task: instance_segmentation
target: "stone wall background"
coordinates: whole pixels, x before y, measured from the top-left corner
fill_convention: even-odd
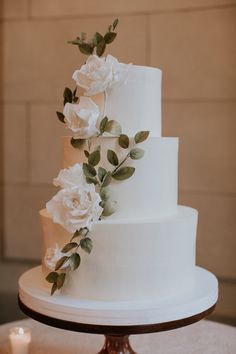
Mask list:
[[[197,259],[199,264],[214,272],[220,279],[220,301],[213,317],[224,322],[236,323],[236,256],[236,138],[236,0],[101,0],[97,1],[67,0],[2,0],[0,7],[0,37],[1,41],[0,64],[0,111],[2,119],[0,125],[1,138],[0,191],[1,195],[0,238],[1,261],[0,266],[0,301],[2,305],[10,301],[12,312],[1,312],[0,321],[6,321],[17,317],[15,297],[17,291],[16,278],[23,270],[38,262],[40,255],[40,229],[38,221],[38,211],[54,193],[51,181],[60,168],[60,136],[64,134],[64,129],[56,118],[55,110],[61,108],[63,87],[72,83],[71,73],[84,62],[84,58],[74,46],[67,45],[66,41],[73,38],[81,30],[92,34],[95,30],[104,31],[109,23],[117,16],[120,20],[117,39],[109,48],[109,52],[123,61],[141,65],[157,66],[163,70],[163,136],[180,136],[179,169],[179,202],[197,208],[199,212]]]

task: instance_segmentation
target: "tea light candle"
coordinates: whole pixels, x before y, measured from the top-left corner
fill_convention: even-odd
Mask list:
[[[31,340],[31,336],[30,329],[25,327],[15,327],[10,329],[9,340],[10,338],[11,350],[12,354],[29,354],[29,347]]]

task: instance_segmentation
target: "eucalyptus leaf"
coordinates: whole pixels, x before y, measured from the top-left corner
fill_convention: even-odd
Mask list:
[[[96,47],[96,54],[100,57],[102,56],[105,51],[106,47],[106,43],[104,39],[103,38]]]
[[[113,120],[111,120],[106,124],[105,131],[110,133],[111,134],[117,136],[121,136],[119,135],[123,132],[122,131],[120,124],[117,121]]]
[[[86,177],[86,182],[89,184],[95,184],[95,186],[98,182],[97,178],[95,177]]]
[[[67,103],[72,103],[73,98],[73,94],[71,90],[67,87],[64,89],[63,95],[64,99],[64,105]]]
[[[80,230],[76,230],[76,231],[73,236],[71,240],[71,241],[75,238],[82,236],[84,236],[88,233],[88,229],[86,228],[81,228]]]
[[[68,256],[64,256],[60,258],[57,262],[55,267],[55,271],[56,271],[62,267],[63,265],[69,258]]]
[[[116,18],[113,23],[113,30],[116,28],[119,22],[119,20],[120,19]]]
[[[134,138],[135,142],[136,143],[140,143],[144,141],[148,138],[150,132],[148,131],[141,131],[137,133],[136,133]]]
[[[100,161],[100,150],[98,149],[96,150],[89,155],[88,159],[88,163],[93,166],[96,166]]]
[[[125,149],[127,149],[129,146],[129,137],[127,135],[123,134],[121,134],[118,141],[120,146]]]
[[[78,38],[82,41],[86,40],[87,34],[84,32],[80,32]]]
[[[135,168],[134,167],[130,167],[127,166],[119,168],[116,172],[112,173],[112,177],[116,180],[117,180],[121,181],[129,178],[134,174],[135,170]]]
[[[84,146],[86,139],[77,139],[72,137],[71,140],[71,145],[75,148],[80,149]]]
[[[97,46],[98,46],[100,42],[104,41],[104,39],[102,35],[100,33],[96,32],[94,35],[93,40],[94,45]]]
[[[57,116],[59,120],[63,123],[67,122],[65,121],[65,117],[63,113],[61,112],[56,111]]]
[[[84,54],[89,55],[93,53],[94,48],[91,44],[83,42],[84,43],[78,43],[78,45],[80,52]]]
[[[107,173],[106,169],[102,168],[104,167],[99,167],[98,170],[98,177],[101,182],[103,182],[103,180],[105,176]]]
[[[85,163],[83,163],[83,171],[85,176],[89,178],[91,178],[95,177],[97,173],[95,169],[92,165]]]
[[[90,154],[89,153],[87,150],[84,150],[84,153],[87,158],[88,158]]]
[[[75,45],[78,45],[82,43],[81,39],[78,37],[74,40],[68,41],[67,42],[67,43]]]
[[[104,37],[105,43],[108,44],[112,43],[116,37],[117,35],[117,33],[113,32],[107,32]]]
[[[51,290],[51,296],[54,294],[57,289],[57,283],[55,283],[57,282],[53,283]]]
[[[107,158],[110,163],[114,166],[115,166],[119,165],[119,161],[116,153],[115,152],[115,151],[109,149],[107,152]]]
[[[136,147],[132,149],[131,148],[130,154],[130,158],[134,160],[141,159],[144,155],[144,150]]]
[[[107,172],[106,176],[105,176],[101,185],[101,187],[107,187],[110,183],[112,179],[110,170],[109,172]]]
[[[45,279],[48,281],[46,282],[53,283],[57,281],[58,273],[56,272],[50,272]]]
[[[57,289],[61,289],[63,286],[65,281],[66,275],[66,273],[63,273],[59,274],[59,275],[56,282],[57,286]]]
[[[103,201],[108,201],[106,200],[110,199],[110,190],[106,187],[102,187],[100,190],[100,196]]]
[[[102,201],[101,206],[103,207],[103,211],[102,215],[105,216],[109,216],[116,212],[117,206],[117,202],[109,199],[105,201]]]
[[[71,242],[67,244],[62,248],[61,252],[64,253],[66,253],[70,251],[74,248],[78,246],[79,245],[75,242]]]
[[[70,258],[70,266],[72,271],[76,270],[79,266],[81,261],[80,255],[77,253],[73,253]]]
[[[88,237],[87,237],[83,239],[82,239],[80,243],[82,249],[88,253],[90,254],[93,246],[92,240]]]
[[[102,134],[105,130],[108,122],[108,118],[106,117],[105,117],[101,120],[100,125],[100,131]]]

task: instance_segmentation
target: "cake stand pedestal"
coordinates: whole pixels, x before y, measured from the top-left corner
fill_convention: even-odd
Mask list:
[[[72,331],[105,335],[105,343],[103,348],[98,354],[135,354],[129,343],[129,335],[138,334],[144,334],[165,331],[175,329],[192,324],[206,317],[214,310],[218,295],[218,282],[214,275],[202,268],[196,267],[195,282],[195,287],[181,295],[157,301],[139,302],[132,301],[124,302],[108,302],[79,300],[75,298],[58,294],[52,297],[49,294],[49,289],[43,285],[42,278],[41,267],[37,267],[28,271],[22,275],[19,281],[19,305],[22,311],[31,318],[48,325],[59,328]]]

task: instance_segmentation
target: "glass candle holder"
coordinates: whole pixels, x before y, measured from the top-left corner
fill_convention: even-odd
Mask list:
[[[29,354],[29,347],[31,340],[31,333],[29,328],[23,327],[15,327],[10,329],[9,337],[11,349],[11,353],[14,354]]]

